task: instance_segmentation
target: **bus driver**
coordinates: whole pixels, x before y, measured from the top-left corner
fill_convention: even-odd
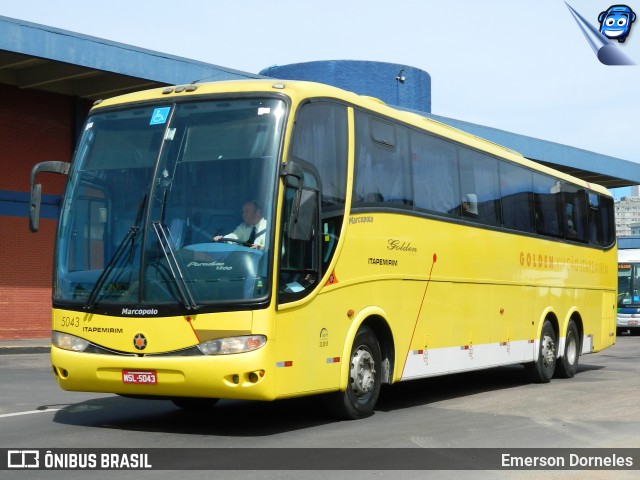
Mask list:
[[[233,232],[223,236],[219,235],[212,238],[215,241],[236,240],[250,245],[251,248],[255,248],[260,250],[264,250],[266,235],[266,228],[267,224],[266,220],[262,215],[261,206],[256,200],[249,200],[243,206],[242,211],[243,223],[237,226]]]

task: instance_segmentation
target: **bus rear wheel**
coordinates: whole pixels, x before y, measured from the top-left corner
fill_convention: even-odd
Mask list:
[[[556,339],[556,335],[550,320],[545,320],[541,331],[539,351],[537,360],[531,363],[525,365],[526,372],[531,381],[535,383],[548,383],[553,376],[555,370],[557,354],[556,353],[557,346]]]
[[[356,334],[350,356],[349,378],[346,390],[338,392],[329,397],[329,405],[332,411],[340,418],[349,420],[364,418],[373,414],[381,388],[381,350],[377,339],[371,328],[362,325]]]
[[[559,360],[556,367],[555,376],[561,378],[572,378],[577,371],[580,351],[580,345],[577,326],[572,319],[568,324],[565,343],[564,355]]]

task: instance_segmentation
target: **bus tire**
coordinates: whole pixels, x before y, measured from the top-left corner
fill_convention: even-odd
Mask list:
[[[203,398],[181,397],[176,397],[171,399],[172,403],[177,406],[183,409],[195,411],[200,410],[207,410],[212,408],[218,403],[219,399],[217,398]]]
[[[381,352],[378,340],[372,330],[366,326],[361,326],[356,334],[350,355],[349,378],[346,390],[337,392],[328,397],[330,410],[341,419],[351,420],[364,418],[373,414],[381,388],[381,373],[382,367]]]
[[[556,366],[555,376],[559,378],[573,378],[577,370],[580,352],[580,345],[578,329],[574,321],[570,320],[567,328],[564,352],[563,356],[559,360]]]
[[[545,320],[541,331],[539,351],[537,360],[525,365],[526,372],[530,380],[535,383],[548,383],[553,376],[555,370],[557,357],[556,352],[557,345],[555,332],[551,323],[549,320]]]

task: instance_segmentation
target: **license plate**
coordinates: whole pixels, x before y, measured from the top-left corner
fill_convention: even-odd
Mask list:
[[[155,371],[138,371],[122,370],[122,379],[123,383],[128,384],[157,384],[157,375]]]
[[[628,325],[638,325],[638,321],[636,320],[629,320],[628,323]]]

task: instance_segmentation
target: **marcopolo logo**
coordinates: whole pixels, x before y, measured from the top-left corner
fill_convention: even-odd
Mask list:
[[[142,309],[138,309],[122,308],[122,315],[139,316],[145,316],[158,315],[158,310],[155,308]]]

